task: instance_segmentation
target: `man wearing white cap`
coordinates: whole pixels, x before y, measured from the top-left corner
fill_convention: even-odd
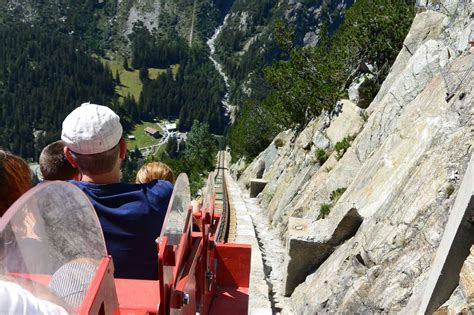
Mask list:
[[[64,151],[66,157],[73,167],[77,167],[82,175],[81,181],[70,181],[88,195],[97,212],[105,237],[108,253],[112,255],[115,268],[115,276],[119,278],[150,279],[157,279],[157,254],[155,240],[160,233],[161,229],[173,188],[171,183],[167,181],[153,181],[147,184],[128,184],[120,183],[120,165],[126,154],[126,143],[122,135],[123,129],[118,116],[108,107],[89,103],[85,103],[70,113],[64,120],[61,139],[67,144]]]

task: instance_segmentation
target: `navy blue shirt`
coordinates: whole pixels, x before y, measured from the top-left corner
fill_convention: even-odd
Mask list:
[[[147,279],[158,279],[158,265],[157,250],[155,239],[159,236],[173,189],[173,185],[169,181],[151,181],[147,184],[125,184],[121,183],[111,184],[95,184],[84,182],[70,181],[88,195],[98,215],[105,239],[108,253],[112,256],[115,268],[115,278]]]

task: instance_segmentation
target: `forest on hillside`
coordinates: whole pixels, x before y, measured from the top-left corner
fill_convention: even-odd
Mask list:
[[[275,40],[287,57],[283,60],[274,62],[263,69],[264,81],[268,88],[262,98],[245,98],[236,123],[232,126],[228,137],[235,156],[243,155],[253,157],[263,150],[280,131],[290,128],[302,130],[310,120],[333,109],[337,101],[347,96],[347,90],[351,82],[366,72],[365,63],[373,66],[371,79],[366,81],[361,89],[362,99],[359,106],[367,107],[375,96],[402,46],[405,37],[415,14],[415,5],[414,0],[393,1],[389,0],[359,0],[346,11],[344,20],[334,33],[328,26],[327,20],[322,26],[318,45],[314,47],[300,47],[296,45],[297,37],[296,29],[283,21],[276,23],[274,29]]]
[[[59,138],[62,121],[69,112],[83,102],[91,101],[103,104],[113,104],[116,97],[114,89],[115,85],[111,73],[101,63],[82,51],[75,42],[61,36],[53,36],[49,33],[22,23],[1,24],[0,34],[0,145],[27,159],[35,159],[44,145]]]
[[[209,59],[208,52],[204,47],[198,46],[188,47],[184,40],[179,39],[171,42],[154,38],[143,25],[136,24],[132,38],[132,66],[136,69],[141,69],[141,79],[143,83],[143,89],[138,102],[138,111],[141,119],[150,120],[156,117],[165,118],[179,118],[179,130],[184,131],[190,130],[194,120],[208,123],[211,133],[222,134],[228,122],[223,112],[221,100],[225,92],[224,82]],[[167,68],[174,64],[179,64],[179,68],[175,77],[169,69],[165,75],[161,75],[152,81],[147,74],[147,69],[152,67]]]
[[[376,0],[343,1],[344,7],[333,1],[304,1],[298,10],[288,4],[281,6],[274,0],[251,2],[242,0],[230,1],[197,1],[195,33],[190,46],[188,25],[193,6],[191,2],[182,0],[171,3],[161,12],[157,28],[152,30],[143,23],[137,22],[128,36],[129,46],[123,47],[124,38],[115,37],[128,9],[137,4],[133,1],[77,2],[63,7],[60,0],[43,5],[28,1],[30,8],[18,6],[1,13],[0,84],[0,144],[28,159],[35,160],[44,143],[58,138],[61,121],[70,110],[86,100],[109,105],[120,114],[127,129],[140,122],[157,118],[178,118],[180,131],[189,131],[196,120],[206,123],[213,134],[225,134],[234,154],[253,157],[266,147],[278,132],[287,128],[301,128],[313,118],[331,109],[339,98],[344,97],[348,86],[362,71],[359,67],[362,61],[374,65],[376,74],[363,87],[366,107],[378,90],[400,48],[414,13],[414,0]],[[228,12],[232,14],[216,42],[216,55],[230,78],[231,101],[240,108],[236,122],[230,129],[222,108],[222,98],[226,92],[224,83],[209,58],[209,50],[205,43]],[[123,68],[128,71],[140,71],[141,97],[118,96],[117,88],[121,83],[119,78],[100,62],[98,57],[110,58],[111,52],[116,61],[124,60]],[[169,69],[172,64],[177,70],[176,74],[169,70],[154,78],[148,75],[149,68]],[[308,33],[317,33],[317,41],[306,47]],[[35,17],[27,17],[27,12],[35,12]],[[317,8],[322,14],[311,15]]]
[[[127,37],[130,41],[129,51],[114,47],[113,29],[117,24],[104,22],[120,12],[116,0],[99,3],[95,1],[74,2],[63,6],[60,1],[41,4],[34,2],[15,7],[11,5],[8,10],[0,13],[0,39],[3,44],[0,50],[0,125],[0,145],[30,160],[36,160],[40,151],[45,144],[59,138],[62,120],[74,108],[84,102],[89,101],[110,106],[118,112],[127,130],[131,129],[135,123],[156,118],[180,118],[179,129],[189,131],[195,119],[207,123],[213,133],[222,134],[227,123],[221,108],[221,98],[224,93],[223,81],[208,58],[206,47],[198,42],[191,47],[178,33],[179,29],[170,19],[159,20],[163,27],[160,33],[152,33],[140,22],[134,24],[133,32]],[[109,58],[110,48],[118,59],[130,60],[130,64],[123,64],[127,71],[139,70],[143,92],[141,98],[135,99],[129,95],[120,98],[116,88],[122,84],[119,77],[100,62],[98,57]],[[219,18],[218,9],[209,10],[203,15],[204,5],[198,7],[197,23],[206,27],[209,34]],[[148,75],[148,68],[168,69],[170,65],[178,65],[178,72],[174,76],[169,72],[152,79]],[[173,4],[185,8],[190,6],[184,2]],[[196,37],[202,41],[203,31],[199,30]],[[27,16],[28,12],[35,12],[35,16]]]

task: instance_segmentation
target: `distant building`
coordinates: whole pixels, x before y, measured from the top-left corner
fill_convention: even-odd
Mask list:
[[[155,129],[150,127],[146,127],[144,130],[144,132],[151,136],[156,137],[154,138],[158,138],[162,136],[161,135],[158,130]]]
[[[169,123],[171,124],[166,124],[165,127],[168,132],[172,132],[177,131],[176,123]]]

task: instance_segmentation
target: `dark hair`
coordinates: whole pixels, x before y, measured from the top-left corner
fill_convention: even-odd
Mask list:
[[[79,168],[80,172],[87,175],[99,175],[107,173],[113,170],[116,164],[119,154],[120,144],[123,139],[123,138],[111,149],[107,151],[95,154],[81,154],[70,151]]]
[[[27,162],[20,157],[6,151],[0,149],[0,216],[2,216],[9,207],[23,194],[32,187],[31,176],[31,172]]]
[[[66,145],[64,141],[59,140],[46,146],[42,151],[39,158],[39,164],[40,170],[45,180],[70,180],[74,178],[74,175],[78,174],[79,171],[71,165],[64,155],[64,148]]]

